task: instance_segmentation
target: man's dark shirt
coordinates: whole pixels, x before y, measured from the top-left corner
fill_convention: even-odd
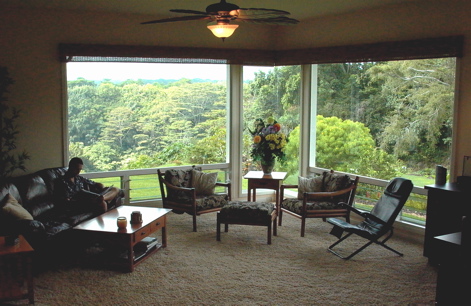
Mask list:
[[[55,188],[56,193],[57,197],[56,197],[58,201],[62,202],[66,201],[73,200],[76,196],[81,190],[95,191],[93,187],[97,184],[93,181],[88,179],[81,176],[75,176],[74,182],[64,178],[60,178]]]

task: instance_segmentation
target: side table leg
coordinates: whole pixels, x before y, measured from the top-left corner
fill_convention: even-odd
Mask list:
[[[217,216],[217,238],[216,236],[217,241],[220,241],[220,226],[221,224],[220,219],[220,215],[218,211]],[[227,227],[227,224],[226,225]]]
[[[277,236],[277,218],[275,217],[273,221],[273,235],[276,236]]]

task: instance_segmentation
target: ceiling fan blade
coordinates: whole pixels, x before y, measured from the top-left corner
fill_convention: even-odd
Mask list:
[[[177,17],[160,19],[143,22],[140,23],[142,24],[161,23],[179,21],[199,20],[212,19],[214,19],[210,16],[180,16],[182,17]]]
[[[278,16],[280,17],[262,18],[252,18],[254,17],[241,18],[239,17],[234,20],[237,22],[244,22],[258,24],[279,25],[287,25],[298,24],[299,22],[298,20],[290,18],[283,16]]]
[[[144,22],[140,23],[143,24],[153,24],[160,23],[173,22],[184,21],[201,20],[214,19],[210,16],[207,15],[203,16],[185,16],[169,18],[162,19]]]
[[[240,8],[237,10],[239,14],[255,16],[253,15],[266,15],[277,16],[290,15],[290,13],[286,11],[282,10],[273,9],[257,8]]]
[[[208,15],[208,13],[207,12],[191,10],[183,9],[172,9],[169,11],[177,13],[196,14],[203,15]]]

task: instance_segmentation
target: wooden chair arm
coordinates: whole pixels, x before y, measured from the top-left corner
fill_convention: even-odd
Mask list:
[[[216,182],[216,186],[222,186],[228,188],[230,188],[231,184],[230,182],[226,183],[222,182]]]
[[[164,180],[162,182],[165,186],[168,189],[176,191],[180,191],[184,193],[188,193],[189,195],[190,196],[194,198],[191,193],[196,194],[195,188],[181,187],[175,186]]]
[[[283,189],[289,189],[298,188],[298,185],[286,184],[282,184],[280,188]]]
[[[348,193],[357,186],[353,186],[348,187],[348,188],[337,191],[331,192],[305,192],[304,195],[307,201],[318,200],[340,196]]]
[[[226,183],[222,182],[216,182],[216,186],[221,186],[227,188],[227,192],[229,200],[230,202],[231,198],[231,183],[229,182]]]
[[[349,204],[344,202],[340,202],[339,204],[341,208],[343,208],[355,213],[363,217],[365,217],[365,212],[363,212],[359,210],[354,207],[349,205]]]
[[[352,184],[352,185],[345,189],[333,192],[305,192],[303,197],[302,210],[302,211],[306,211],[307,209],[307,202],[318,201],[326,199],[330,199],[336,197],[350,193],[354,190],[356,190],[357,185],[356,184]],[[343,208],[346,208],[348,209],[352,206],[348,205],[353,202],[349,200],[349,203],[343,203],[346,204],[341,206],[347,206]]]
[[[298,188],[298,185],[286,184],[282,184],[280,187],[280,198],[282,202],[284,199],[284,190],[287,189],[292,188],[290,189],[297,188]]]

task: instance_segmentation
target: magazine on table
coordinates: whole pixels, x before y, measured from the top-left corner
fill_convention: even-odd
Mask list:
[[[114,185],[111,185],[99,193],[97,193],[87,190],[83,189],[74,196],[74,200],[81,200],[79,201],[88,200],[93,201],[107,193],[113,186]]]

